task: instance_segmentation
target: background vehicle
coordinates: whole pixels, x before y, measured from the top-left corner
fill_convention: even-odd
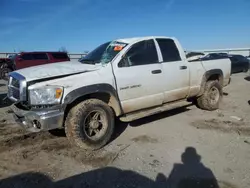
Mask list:
[[[231,73],[243,72],[247,72],[249,68],[249,62],[247,58],[241,55],[236,55],[224,53],[210,53],[200,59],[203,60],[214,60],[218,59],[229,58],[231,62]]]
[[[246,56],[247,60],[248,58],[249,64],[249,69],[250,67],[250,56]]]
[[[214,110],[218,108],[222,97],[222,88],[230,83],[230,76],[231,64],[228,58],[213,60],[188,62],[185,53],[180,44],[175,38],[163,37],[142,37],[138,38],[121,39],[105,43],[100,46],[88,54],[78,62],[69,62],[49,64],[20,70],[10,73],[10,77],[8,87],[8,96],[11,100],[16,102],[12,107],[16,121],[28,130],[36,132],[49,130],[64,129],[69,140],[80,147],[88,149],[99,149],[109,142],[113,133],[115,124],[115,117],[119,117],[122,121],[130,121],[187,104],[187,100],[191,100],[195,101],[198,107],[207,110]]]
[[[2,79],[6,80],[8,76],[8,73],[12,71],[12,66],[11,59],[9,58],[0,58],[0,79]]]
[[[34,66],[45,64],[58,62],[69,61],[70,59],[67,54],[68,53],[62,52],[23,52],[13,58],[13,59],[15,65],[15,69],[20,69],[29,67]]]
[[[233,55],[229,54],[228,57],[230,58],[232,65],[232,71],[231,71],[232,73],[243,72],[247,72],[249,68],[249,62],[247,58],[241,55]]]
[[[210,54],[206,54],[203,58],[202,56],[202,60],[215,60],[220,59],[229,58],[227,53],[208,53]]]
[[[4,66],[1,62],[0,67],[1,65],[1,75],[0,73],[1,79],[7,80],[8,74],[8,73],[13,71],[16,70],[33,66],[36,66],[46,64],[59,62],[70,61],[70,59],[67,54],[68,53],[62,52],[23,52],[19,54],[12,55],[8,58],[3,59],[5,63]]]
[[[196,60],[204,56],[205,54],[206,53],[198,52],[188,52],[186,55],[187,60],[190,61]]]

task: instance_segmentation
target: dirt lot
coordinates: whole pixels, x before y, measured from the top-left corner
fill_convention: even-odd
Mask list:
[[[113,141],[107,146],[98,152],[87,152],[70,145],[64,135],[58,136],[53,136],[48,133],[28,133],[20,129],[13,121],[7,104],[1,103],[0,120],[0,187],[23,187],[27,188],[40,187],[108,187],[165,187],[169,185],[176,187],[210,187],[231,188],[245,188],[250,187],[250,107],[249,102],[250,98],[249,81],[245,78],[249,74],[241,73],[232,76],[232,83],[224,91],[224,98],[220,110],[212,112],[202,111],[191,105],[129,123],[119,123]],[[6,90],[3,82],[0,82],[1,101],[5,95]]]

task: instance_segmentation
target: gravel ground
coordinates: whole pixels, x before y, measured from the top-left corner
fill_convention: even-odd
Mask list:
[[[129,123],[118,123],[117,130],[112,142],[104,148],[95,152],[82,151],[75,147],[70,145],[64,135],[53,136],[48,133],[28,133],[18,127],[14,122],[8,107],[9,104],[2,101],[6,93],[6,89],[3,82],[0,82],[0,95],[1,99],[0,118],[0,188],[13,187],[23,187],[27,188],[40,187],[70,187],[74,188],[87,187],[100,187],[104,188],[117,187],[171,187],[186,188],[207,187],[234,188],[250,188],[250,126],[249,105],[250,95],[248,74],[241,73],[232,76],[232,83],[224,89],[224,98],[220,110],[212,112],[203,111],[192,105],[145,118]]]

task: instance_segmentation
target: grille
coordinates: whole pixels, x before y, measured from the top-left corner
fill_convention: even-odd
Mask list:
[[[12,77],[11,85],[17,88],[20,88],[20,84],[18,79],[17,81],[17,79]]]
[[[26,83],[25,78],[21,75],[17,73],[13,72],[14,73],[10,73],[10,77],[8,85],[8,96],[11,100],[16,102],[25,101],[26,99]]]
[[[9,97],[11,97],[16,100],[20,100],[20,90],[16,88],[12,87],[9,87],[9,91],[8,89],[9,93]]]

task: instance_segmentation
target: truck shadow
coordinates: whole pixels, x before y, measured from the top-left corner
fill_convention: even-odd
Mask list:
[[[190,105],[185,105],[185,106],[170,110],[153,115],[136,120],[129,123],[129,126],[134,127],[136,127],[146,124],[162,119],[169,117],[174,116],[179,114],[190,110],[188,107],[193,106],[193,104],[188,104]]]
[[[235,186],[230,183],[220,181],[218,182],[212,171],[202,163],[201,156],[197,153],[195,148],[191,147],[187,147],[181,156],[182,163],[178,163],[174,164],[172,169],[168,177],[161,173],[158,173],[155,179],[151,179],[136,172],[129,170],[124,170],[113,167],[106,167],[86,172],[76,175],[57,181],[53,181],[50,177],[45,175],[41,173],[29,172],[31,173],[25,173],[0,180],[0,188],[10,188],[14,187],[23,188],[70,188],[85,188],[89,187],[102,188],[125,187],[164,188],[170,187],[174,188],[235,188]]]
[[[23,188],[79,188],[85,188],[92,187],[99,188],[132,187],[142,187],[146,188],[157,187],[164,187],[165,183],[158,181],[154,181],[150,179],[135,172],[127,170],[122,170],[117,168],[109,167],[105,167],[107,168],[102,168],[77,175],[55,182],[48,176],[41,173],[29,172],[31,173],[26,173],[8,178],[0,181],[0,188],[10,188],[14,187]]]
[[[178,108],[163,112],[153,115],[149,116],[136,120],[135,120],[131,122],[123,122],[118,119],[116,121],[115,131],[112,138],[110,142],[112,142],[118,138],[126,129],[128,126],[133,127],[137,127],[142,126],[145,124],[147,124],[155,121],[169,117],[174,116],[179,114],[191,110],[187,107],[193,106],[193,104],[191,104]]]

